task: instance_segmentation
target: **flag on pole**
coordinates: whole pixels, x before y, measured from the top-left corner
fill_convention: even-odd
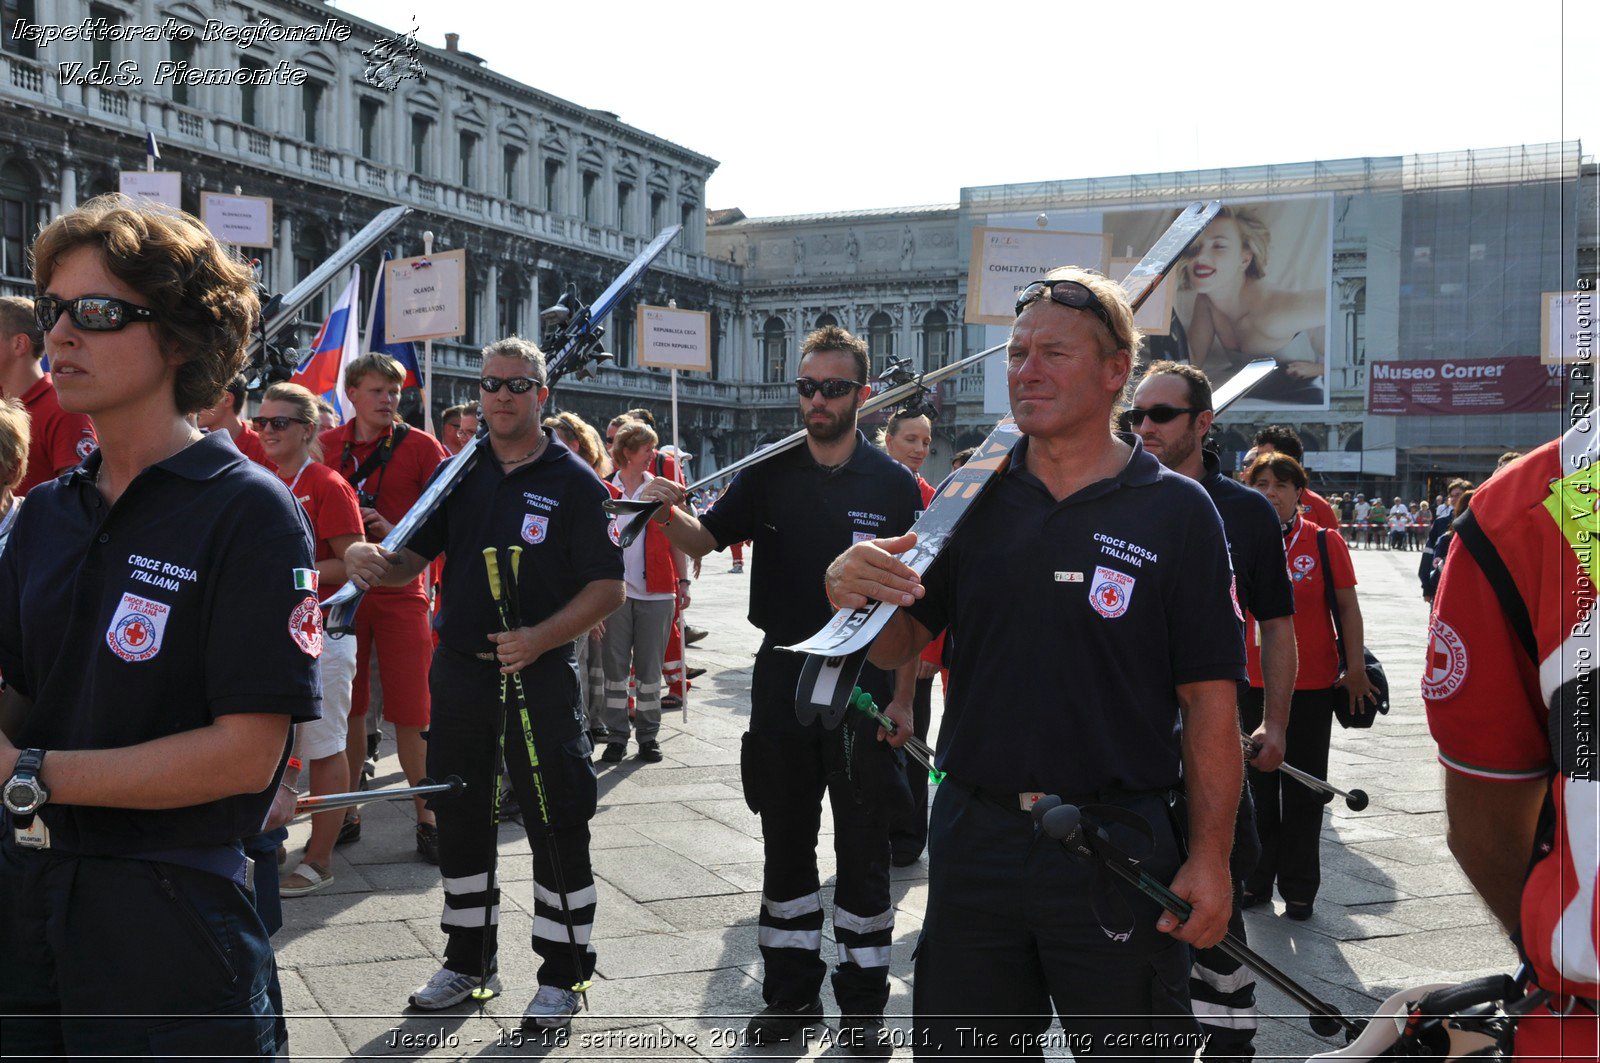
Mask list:
[[[155,159],[160,159],[160,154],[158,145],[152,130],[147,130],[147,137],[146,152],[148,157]]]
[[[405,368],[406,376],[401,387],[422,387],[421,374],[415,351],[415,344],[410,341],[391,343],[386,342],[386,313],[385,280],[386,266],[393,256],[386,249],[375,283],[366,326],[366,352],[386,354],[396,359]]]
[[[355,414],[342,388],[344,369],[360,355],[356,322],[359,293],[359,266],[352,266],[352,277],[313,341],[310,351],[297,367],[289,382],[301,385],[330,402],[340,411],[341,421],[346,421]]]

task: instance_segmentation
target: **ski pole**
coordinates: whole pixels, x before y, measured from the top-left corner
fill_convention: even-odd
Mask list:
[[[899,730],[894,720],[883,713],[876,705],[870,695],[858,686],[854,688],[849,704],[879,724],[890,734],[896,734]],[[942,782],[946,774],[935,767],[933,750],[922,740],[914,735],[906,742],[904,747],[909,755],[928,771],[930,780],[936,784]]]
[[[1062,803],[1057,795],[1045,795],[1036,802],[1032,813],[1045,833],[1058,840],[1075,856],[1099,862],[1181,920],[1191,918],[1193,907],[1141,868],[1133,860],[1110,844],[1097,828],[1086,832],[1081,810],[1076,806]],[[1330,1036],[1342,1029],[1348,1040],[1360,1035],[1362,1027],[1319,998],[1229,933],[1216,947],[1225,954],[1254,970],[1295,1001],[1308,1009],[1311,1028],[1321,1036]]]
[[[482,1004],[497,995],[488,985],[491,956],[490,935],[491,915],[496,904],[498,892],[497,878],[500,789],[498,782],[498,766],[502,756],[504,733],[504,720],[507,703],[507,677],[502,673],[499,680],[500,700],[496,708],[493,729],[493,742],[489,764],[491,796],[490,807],[490,857],[486,880],[483,932],[481,948],[479,986],[471,992],[472,998]],[[491,547],[483,550],[490,592],[503,618],[505,613],[501,597],[498,549]]]
[[[502,679],[509,679],[510,700],[516,707],[537,798],[541,824],[544,828],[546,848],[568,938],[576,982],[569,988],[579,995],[580,1006],[593,982],[583,976],[582,952],[577,942],[565,877],[552,826],[547,792],[531,724],[529,705],[520,670]],[[512,545],[509,549],[512,579],[504,584],[497,560],[491,570],[495,585],[494,595],[504,630],[509,633],[520,627],[519,587],[521,547]]]
[[[295,818],[332,810],[356,806],[372,801],[418,797],[442,793],[458,793],[465,789],[465,783],[457,776],[452,775],[440,784],[425,779],[420,785],[387,789],[304,796],[296,800]]]
[[[1328,795],[1324,800],[1329,800],[1335,795],[1343,797],[1349,810],[1360,812],[1369,806],[1369,797],[1363,789],[1355,788],[1346,791],[1289,764],[1285,762],[1280,764],[1278,770],[1305,786]],[[1259,751],[1259,746],[1250,737],[1241,735],[1247,756],[1253,758]]]

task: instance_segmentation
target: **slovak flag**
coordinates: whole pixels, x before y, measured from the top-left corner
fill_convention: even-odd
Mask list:
[[[380,266],[369,311],[366,329],[366,352],[386,354],[394,358],[405,368],[406,375],[402,388],[422,387],[421,375],[415,351],[415,344],[410,341],[391,343],[386,342],[385,267],[392,257],[392,253],[386,250],[383,256],[384,266]]]
[[[354,413],[342,386],[344,367],[360,356],[356,323],[359,293],[359,266],[353,266],[351,279],[313,341],[311,349],[291,377],[291,381],[326,399],[340,411],[341,419],[347,421]]]

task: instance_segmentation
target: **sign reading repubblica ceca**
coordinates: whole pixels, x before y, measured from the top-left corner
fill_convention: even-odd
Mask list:
[[[1553,411],[1562,408],[1564,366],[1543,364],[1536,356],[1501,359],[1455,359],[1370,362],[1368,369],[1368,413],[1386,415],[1463,415]]]

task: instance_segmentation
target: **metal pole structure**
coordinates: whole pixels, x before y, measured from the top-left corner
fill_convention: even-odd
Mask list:
[[[433,369],[432,338],[424,340],[424,366],[423,399],[424,428],[430,435],[434,433],[432,414],[432,404],[433,394],[432,383]],[[423,233],[424,249],[424,258],[430,257],[433,251],[434,232],[430,230]]]

